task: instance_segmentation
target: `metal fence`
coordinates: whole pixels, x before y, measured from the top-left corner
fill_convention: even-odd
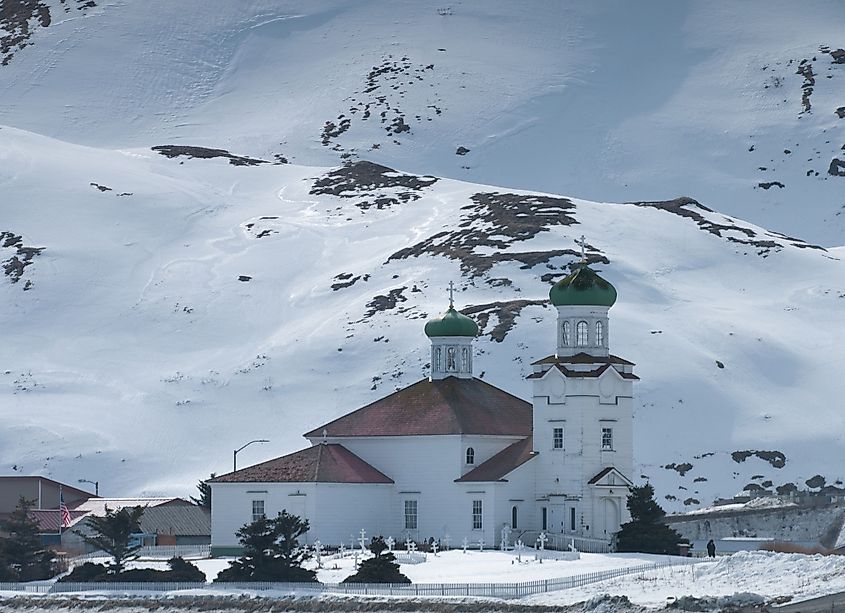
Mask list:
[[[546,532],[546,539],[545,548],[549,549],[562,551],[570,548],[573,544],[576,550],[585,553],[608,553],[612,551],[612,545],[610,540],[606,539],[594,538],[552,533]],[[537,541],[541,531],[527,530],[519,534],[518,538],[527,546],[536,546]]]
[[[162,582],[129,583],[117,582],[82,583],[0,583],[0,591],[39,593],[65,593],[100,592],[142,594],[148,592],[156,592],[203,589],[222,592],[267,591],[291,593],[412,596],[471,596],[509,599],[553,591],[570,589],[627,575],[639,575],[671,567],[707,563],[707,561],[689,558],[600,571],[555,579],[546,579],[515,583],[420,583],[416,584],[326,583],[239,582],[226,583]]]

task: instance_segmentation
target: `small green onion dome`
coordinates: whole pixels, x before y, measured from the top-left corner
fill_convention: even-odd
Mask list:
[[[428,321],[425,326],[425,334],[429,337],[455,336],[470,337],[474,337],[478,335],[479,329],[475,321],[468,317],[460,313],[451,306],[446,312],[435,318]]]
[[[613,286],[585,264],[581,264],[579,268],[553,285],[549,293],[550,300],[554,306],[603,306],[610,307],[616,302],[617,292]]]

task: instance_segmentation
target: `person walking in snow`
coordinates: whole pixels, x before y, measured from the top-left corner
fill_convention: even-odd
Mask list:
[[[713,539],[710,539],[707,544],[706,547],[708,555],[708,557],[713,558],[715,558],[715,552],[716,548],[715,543]]]

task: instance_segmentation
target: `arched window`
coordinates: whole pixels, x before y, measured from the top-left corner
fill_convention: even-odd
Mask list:
[[[466,451],[466,464],[470,465],[474,464],[474,450],[472,447],[468,447]]]
[[[457,370],[456,363],[456,353],[454,347],[448,347],[446,354],[446,370],[449,372],[453,372]]]
[[[515,530],[516,529],[518,529],[518,510],[517,506],[513,506],[512,509],[512,522],[511,528]]]
[[[604,345],[603,323],[599,320],[596,324],[596,340],[595,344],[600,347]]]
[[[562,329],[562,346],[570,346],[571,342],[570,341],[570,325],[568,321],[564,321]]]
[[[469,365],[469,352],[467,347],[463,347],[461,350],[461,369],[460,367],[461,372],[467,372],[470,370]]]
[[[588,343],[588,325],[586,321],[579,321],[576,327],[576,344],[579,346],[586,346]]]
[[[435,372],[440,372],[442,368],[442,351],[440,347],[435,349]]]

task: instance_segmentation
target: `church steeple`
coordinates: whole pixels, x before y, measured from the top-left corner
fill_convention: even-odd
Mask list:
[[[558,311],[557,342],[557,356],[566,357],[581,353],[586,353],[592,356],[605,357],[609,355],[609,327],[608,310],[615,303],[617,296],[615,288],[588,266],[585,253],[586,239],[582,236],[580,241],[576,241],[581,247],[581,260],[569,275],[559,281],[550,289],[549,298]]]
[[[454,285],[451,281],[449,287],[449,307],[443,314],[428,321],[425,326],[425,334],[431,339],[431,380],[437,380],[452,376],[460,378],[472,378],[472,340],[477,336],[479,329],[476,323],[470,318],[455,310],[453,297]]]

